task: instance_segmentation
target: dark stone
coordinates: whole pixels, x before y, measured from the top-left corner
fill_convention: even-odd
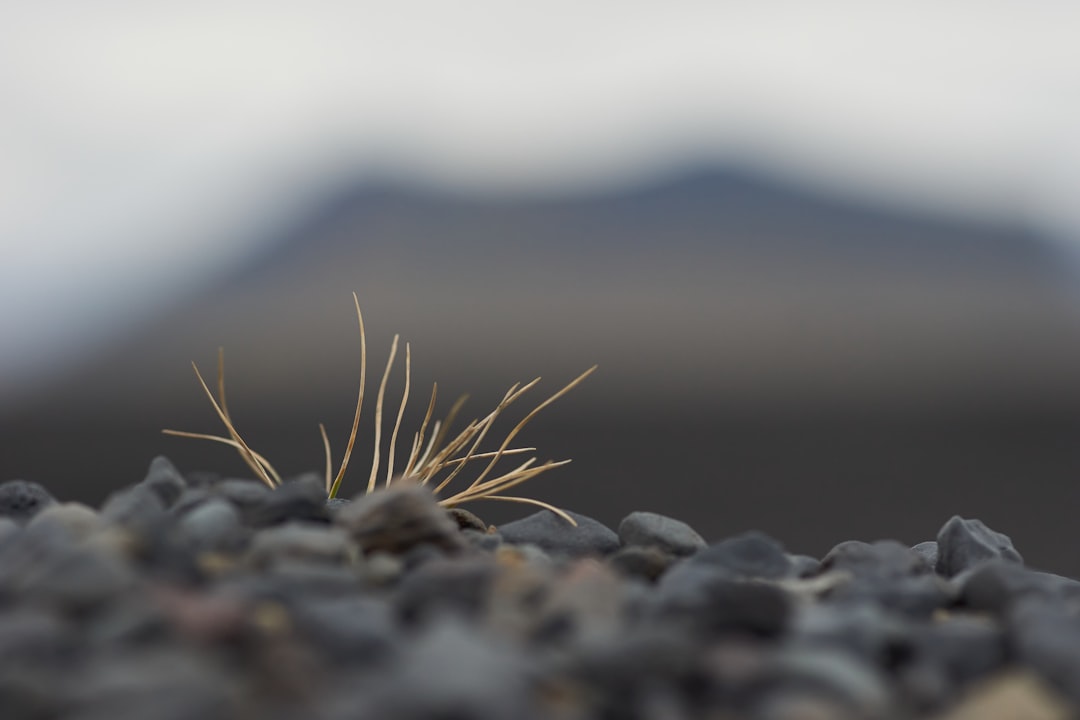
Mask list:
[[[209,491],[230,501],[241,511],[243,517],[247,517],[248,513],[260,506],[273,491],[270,487],[259,481],[241,478],[228,478],[206,487]]]
[[[344,508],[351,502],[349,499],[336,497],[327,499],[326,504],[327,509],[332,515]]]
[[[872,543],[857,541],[849,541],[838,544],[822,559],[822,570],[845,570],[857,577],[871,577],[885,580],[920,576],[931,574],[933,570],[921,555],[910,548],[898,542],[889,539]]]
[[[383,718],[461,720],[537,720],[548,715],[539,713],[534,702],[532,665],[520,652],[481,633],[458,620],[444,618],[403,648],[400,658],[388,671],[369,682],[344,689],[348,698],[341,703],[340,718]]]
[[[102,529],[104,523],[96,511],[87,506],[76,503],[59,503],[50,506],[38,514],[28,523],[28,527],[43,525],[55,525],[58,532],[67,532],[73,540],[86,540]]]
[[[792,576],[793,562],[780,543],[763,533],[753,531],[711,544],[705,549],[692,556],[688,561],[721,568],[733,577],[742,578],[778,579]]]
[[[806,555],[797,554],[789,556],[791,561],[791,576],[797,578],[809,578],[818,575],[822,570],[820,561],[816,558]]]
[[[624,577],[641,579],[651,583],[656,581],[663,573],[677,561],[676,557],[654,546],[636,546],[632,545],[623,548],[607,558],[606,562],[620,575]]]
[[[265,528],[292,521],[325,524],[331,522],[331,514],[326,505],[327,497],[321,480],[316,476],[301,476],[300,478],[285,483],[265,495],[262,500],[244,513],[245,521],[254,528]]]
[[[40,511],[56,502],[55,498],[42,486],[37,483],[19,479],[0,483],[0,517],[6,517],[23,524],[28,521]]]
[[[998,559],[985,562],[957,576],[952,580],[958,591],[957,603],[970,610],[1004,616],[1017,600],[1034,597],[1047,601],[1080,600],[1080,582],[1054,574],[1031,570],[1008,560]]]
[[[399,618],[407,624],[425,623],[437,614],[450,613],[471,620],[478,618],[485,610],[496,568],[494,564],[485,559],[473,558],[445,558],[431,561],[405,576],[395,592],[394,602]]]
[[[212,498],[198,505],[178,518],[176,522],[177,531],[198,550],[234,549],[239,543],[241,536],[241,525],[239,513],[232,504],[222,498]]]
[[[684,559],[660,578],[653,600],[653,615],[663,620],[676,622],[704,641],[717,635],[738,634],[764,638],[773,638],[782,634],[787,628],[792,611],[791,602],[783,590],[772,584],[735,579],[728,568]]]
[[[358,496],[346,507],[336,513],[334,523],[345,529],[365,554],[382,551],[400,555],[419,545],[430,544],[450,553],[461,552],[468,544],[461,535],[455,523],[439,505],[429,490],[422,486],[399,483],[393,486]]]
[[[70,683],[69,698],[79,720],[189,720],[193,718],[204,720],[223,720],[232,716],[233,692],[225,675],[197,655],[166,647],[109,657],[104,662],[92,663]]]
[[[190,487],[185,489],[168,511],[172,516],[179,516],[187,513],[191,511],[196,507],[206,502],[211,499],[218,499],[228,501],[217,493],[212,492],[210,488],[202,487],[194,488]]]
[[[929,618],[933,611],[946,606],[953,598],[950,589],[944,580],[935,575],[932,568],[918,552],[896,541],[887,540],[871,543],[851,541],[837,544],[822,561],[822,571],[842,571],[850,574],[852,579],[834,589],[830,595],[831,600],[859,603],[869,602],[914,618]]]
[[[106,523],[116,525],[142,536],[149,536],[159,532],[166,526],[169,519],[160,496],[151,486],[138,484],[111,495],[101,509],[100,515]]]
[[[491,532],[474,530],[470,529],[461,530],[462,537],[466,539],[471,546],[480,550],[487,552],[494,552],[502,543],[502,536],[498,531]]]
[[[186,488],[187,484],[183,476],[171,461],[164,456],[157,456],[151,462],[147,474],[142,483],[152,489],[160,498],[165,508],[171,507],[178,499]]]
[[[620,546],[618,537],[614,531],[594,519],[572,512],[567,513],[577,522],[576,527],[550,510],[543,509],[524,518],[501,525],[498,529],[505,543],[516,544],[532,544],[554,555],[561,555],[570,557],[603,556],[614,553]]]
[[[618,536],[624,546],[655,546],[667,553],[678,556],[691,555],[707,546],[706,541],[686,523],[660,514],[648,512],[633,512],[622,519],[618,527]]]
[[[270,601],[294,608],[317,599],[324,600],[340,599],[356,596],[364,587],[364,580],[353,569],[335,565],[288,561],[281,561],[269,567],[265,572],[233,577],[231,583],[222,583],[222,587],[228,587],[229,591],[254,603]]]
[[[803,607],[791,629],[791,645],[810,648],[825,647],[839,649],[861,659],[863,663],[890,672],[913,655],[911,630],[915,623],[871,602],[849,600],[842,602],[832,601]]]
[[[662,712],[652,715],[641,713],[650,700],[650,693],[664,688],[684,702],[704,705],[716,691],[714,677],[722,674],[723,668],[705,668],[703,660],[703,652],[693,639],[664,627],[652,624],[636,630],[618,635],[608,642],[592,644],[565,658],[558,667],[559,674],[571,679],[571,686],[589,688],[589,692],[580,694],[576,699],[581,705],[571,717],[596,718],[634,718],[735,717],[731,713],[691,714],[684,712]],[[730,701],[734,682],[722,677],[720,681],[727,691],[725,699]],[[738,672],[741,679],[754,671]]]
[[[996,558],[1000,558],[1022,564],[1022,557],[1014,548],[1010,538],[987,527],[982,521],[975,519],[964,519],[954,515],[940,530],[937,539],[939,554],[936,571],[947,577],[952,577],[982,562]]]
[[[338,668],[345,665],[365,666],[382,663],[393,654],[400,643],[392,610],[386,602],[371,597],[352,596],[328,599],[317,598],[297,605],[291,615],[297,629],[317,651]]]
[[[875,668],[861,663],[849,654],[825,648],[808,648],[795,647],[784,649],[771,658],[762,684],[773,691],[764,696],[765,704],[772,704],[792,690],[807,698],[816,698],[840,704],[831,711],[830,718],[841,717],[874,718],[888,718],[893,699],[886,677]]]
[[[248,553],[248,562],[254,567],[265,568],[280,562],[299,562],[335,565],[345,565],[353,561],[356,551],[341,528],[324,527],[290,522],[286,524],[263,530],[254,535]]]
[[[935,610],[947,607],[952,600],[952,595],[945,581],[933,574],[910,577],[884,578],[869,576],[856,577],[852,581],[839,586],[828,597],[834,601],[869,602],[914,619],[929,619]]]
[[[115,599],[131,588],[136,583],[136,576],[130,567],[118,558],[104,552],[81,547],[54,554],[23,575],[19,584],[23,595],[33,602],[56,608],[70,614],[79,615]]]
[[[487,532],[488,526],[483,520],[473,513],[466,509],[458,507],[447,508],[448,515],[452,518],[460,529],[464,530],[468,529],[483,532]]]
[[[15,521],[10,518],[4,517],[0,517],[0,547],[9,539],[19,534],[20,529],[20,525]]]
[[[58,692],[58,679],[70,676],[84,661],[86,653],[78,635],[74,633],[68,623],[41,608],[21,608],[0,613],[0,703],[5,718],[20,719],[58,718],[66,714],[65,704],[67,700],[63,691]]]
[[[1009,640],[1019,662],[1034,669],[1045,679],[1062,692],[1075,704],[1080,703],[1080,621],[1073,612],[1062,604],[1035,597],[1026,597],[1018,600],[1010,610],[1008,621]]]
[[[940,622],[919,624],[912,627],[911,635],[914,652],[911,664],[923,666],[926,673],[946,677],[946,686],[959,690],[1002,669],[1009,660],[1009,650],[1006,634],[1000,625],[985,618],[954,616]]]

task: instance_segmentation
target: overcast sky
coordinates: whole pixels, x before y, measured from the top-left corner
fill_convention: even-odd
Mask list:
[[[0,5],[0,390],[79,343],[134,321],[181,292],[189,277],[241,261],[259,235],[344,175],[388,176],[481,193],[569,192],[628,184],[684,163],[736,161],[868,199],[1007,221],[1025,219],[1069,242],[1080,234],[1080,4],[1069,2],[942,2],[869,3],[864,0],[686,2],[470,1],[154,3],[13,0]]]

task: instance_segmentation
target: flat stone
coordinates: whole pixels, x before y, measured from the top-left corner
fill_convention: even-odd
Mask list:
[[[550,510],[544,509],[523,518],[498,526],[504,542],[519,545],[532,544],[549,553],[571,557],[605,556],[616,552],[620,546],[619,538],[614,531],[594,519],[572,512],[567,513],[577,522],[576,527]]]

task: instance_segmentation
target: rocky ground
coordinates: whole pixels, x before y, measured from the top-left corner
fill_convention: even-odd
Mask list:
[[[892,719],[906,718],[1048,720],[1076,717],[1080,699],[1080,582],[1026,568],[1009,538],[972,519],[950,518],[935,538],[911,548],[893,541],[841,543],[820,559],[790,553],[766,534],[750,533],[709,543],[680,520],[646,512],[631,513],[614,530],[578,514],[576,528],[546,509],[496,528],[464,510],[445,511],[424,488],[402,484],[348,501],[327,500],[319,477],[302,476],[273,491],[254,481],[184,473],[159,456],[142,481],[112,495],[100,509],[58,501],[39,485],[17,479],[0,485],[0,706],[4,720],[418,719],[462,720],[541,719],[742,720]]]

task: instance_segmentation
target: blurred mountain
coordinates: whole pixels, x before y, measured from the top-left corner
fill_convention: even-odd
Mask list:
[[[160,436],[162,426],[216,433],[216,421],[191,372],[190,359],[212,377],[218,346],[226,346],[231,410],[250,440],[290,473],[320,466],[317,422],[325,421],[338,449],[349,424],[359,368],[359,343],[350,292],[358,292],[367,325],[369,358],[366,428],[393,331],[412,343],[413,388],[407,422],[417,423],[433,380],[438,380],[441,412],[462,392],[472,392],[471,413],[485,412],[513,382],[545,376],[535,402],[596,362],[600,372],[545,413],[523,437],[546,457],[574,457],[558,480],[543,480],[535,494],[613,523],[629,510],[648,509],[683,516],[711,537],[757,526],[810,553],[827,551],[830,538],[851,538],[866,530],[915,542],[928,538],[954,511],[1029,528],[1036,559],[1063,571],[1072,562],[1051,528],[1069,526],[1062,501],[1080,464],[1071,440],[1080,426],[1080,331],[1076,271],[1059,247],[1027,230],[862,206],[747,173],[710,170],[607,195],[498,200],[351,183],[264,242],[262,254],[219,278],[196,280],[191,298],[29,401],[0,414],[0,477],[29,477],[75,497],[98,498],[111,486],[137,479],[150,457],[164,452],[185,466],[244,472],[226,448]],[[402,346],[388,398],[395,411],[402,388]]]
[[[1056,246],[1020,228],[999,228],[860,207],[735,172],[710,172],[613,195],[495,202],[391,188],[348,187],[266,242],[264,252],[222,280],[202,284],[187,303],[96,359],[55,389],[66,406],[138,410],[191,395],[190,382],[173,383],[190,357],[207,359],[222,344],[240,359],[257,356],[257,367],[243,369],[247,382],[264,385],[256,394],[289,404],[338,393],[358,361],[350,292],[357,290],[380,358],[394,329],[415,343],[418,372],[462,381],[465,386],[504,384],[535,374],[569,376],[597,362],[604,366],[591,397],[608,404],[634,387],[636,405],[735,403],[750,409],[857,405],[1009,402],[1048,403],[1076,400],[1080,385],[1072,380],[1080,351],[1075,269]]]

